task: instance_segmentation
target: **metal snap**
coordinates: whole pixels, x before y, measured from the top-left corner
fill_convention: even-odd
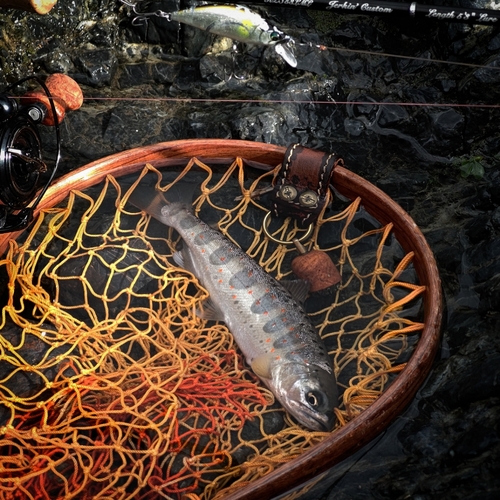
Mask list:
[[[311,190],[304,192],[300,194],[299,199],[299,203],[301,206],[311,208],[316,206],[318,202],[319,198],[318,194],[315,192]]]
[[[286,201],[291,201],[295,199],[297,195],[297,190],[294,186],[288,185],[283,185],[278,192],[278,196],[282,199]]]

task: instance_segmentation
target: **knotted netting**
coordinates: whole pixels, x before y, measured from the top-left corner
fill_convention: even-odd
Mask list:
[[[226,325],[198,318],[195,311],[208,294],[190,273],[176,266],[172,257],[179,239],[176,233],[126,203],[137,183],[149,181],[166,191],[182,178],[193,175],[200,180],[200,193],[194,204],[197,215],[218,225],[220,231],[245,249],[265,270],[279,279],[291,276],[290,261],[297,254],[293,246],[274,243],[265,235],[261,224],[268,210],[256,193],[265,192],[277,171],[252,171],[238,158],[221,173],[195,158],[182,169],[164,172],[148,165],[136,179],[124,181],[109,176],[99,187],[87,192],[72,191],[64,205],[44,210],[22,240],[12,242],[0,265],[6,288],[0,323],[0,497],[6,499],[88,499],[219,498],[289,462],[326,437],[327,433],[306,430],[293,420],[246,365]],[[344,425],[373,403],[403,368],[420,336],[423,286],[419,285],[412,263],[413,254],[404,252],[392,232],[392,224],[381,225],[363,210],[361,198],[349,203],[338,200],[323,212],[306,247],[325,250],[337,264],[343,280],[337,288],[310,298],[305,305],[332,356],[341,396],[336,429]],[[268,229],[276,238],[291,240],[303,231],[293,221],[275,219]]]

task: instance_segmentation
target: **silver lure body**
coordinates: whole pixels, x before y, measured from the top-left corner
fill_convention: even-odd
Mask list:
[[[246,43],[262,45],[274,45],[276,51],[291,66],[296,67],[297,62],[289,45],[290,38],[275,27],[270,26],[265,19],[255,12],[243,6],[219,5],[210,5],[191,8],[174,12],[168,14],[169,19],[195,27],[222,36]]]
[[[280,40],[282,33],[275,28],[273,28],[258,14],[245,7],[240,6],[220,5],[211,5],[191,8],[170,13],[171,20],[187,24],[195,27],[201,29],[242,42],[265,45],[269,45]]]
[[[130,198],[131,203],[151,214],[165,224],[177,230],[184,242],[183,251],[174,256],[177,263],[193,273],[210,294],[210,303],[204,308],[203,317],[224,321],[233,335],[247,362],[274,394],[283,406],[302,424],[310,429],[327,431],[332,429],[334,422],[333,410],[338,404],[337,386],[330,358],[318,333],[301,305],[283,285],[267,273],[249,256],[218,231],[207,225],[192,213],[191,207],[179,202],[167,203],[161,193],[138,194],[137,188]]]

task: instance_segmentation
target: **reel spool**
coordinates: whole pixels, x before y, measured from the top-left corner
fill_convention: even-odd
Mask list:
[[[0,96],[0,234],[26,228],[32,220],[34,210],[54,178],[59,164],[61,143],[59,125],[64,116],[66,110],[79,108],[83,101],[83,95],[77,83],[66,75],[56,74],[48,77],[44,84],[37,76],[31,76],[20,80],[9,87]],[[45,162],[42,156],[43,148],[37,125],[54,125],[56,137],[56,156],[53,162]],[[42,88],[44,92],[29,92],[18,101],[5,93],[29,80],[35,80]]]

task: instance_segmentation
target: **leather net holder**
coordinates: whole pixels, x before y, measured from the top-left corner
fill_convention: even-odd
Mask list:
[[[326,153],[306,148],[297,143],[289,146],[285,153],[283,162],[275,181],[273,192],[272,210],[276,216],[295,218],[301,226],[306,227],[315,223],[324,206],[328,199],[327,193],[334,168],[338,165],[343,166],[343,160],[335,153]]]

